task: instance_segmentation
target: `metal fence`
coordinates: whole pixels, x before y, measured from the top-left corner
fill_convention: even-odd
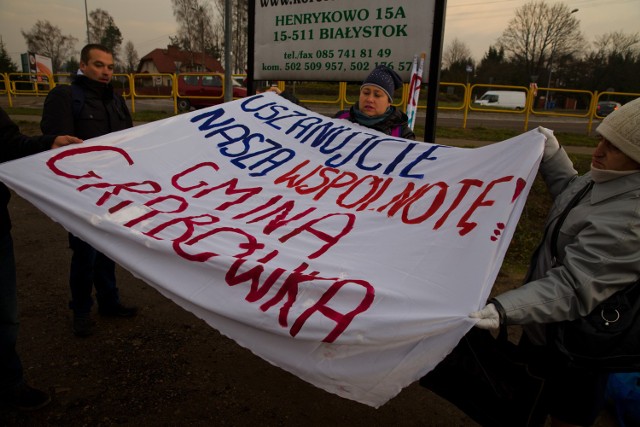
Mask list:
[[[585,119],[587,133],[591,132],[594,119],[603,119],[598,110],[598,102],[614,100],[622,104],[639,97],[640,93],[612,92],[602,92],[563,88],[551,88],[531,86],[518,86],[441,82],[438,97],[438,110],[460,111],[463,116],[462,127],[466,129],[469,113],[483,113],[514,114],[523,116],[523,130],[527,131],[529,121],[532,116],[547,116],[580,118]],[[220,91],[214,95],[181,93],[177,78],[183,74],[163,74],[137,73],[139,74],[113,74],[113,84],[117,91],[131,101],[132,113],[136,112],[136,101],[143,99],[166,99],[172,101],[174,114],[178,114],[181,100],[190,98],[209,99],[214,103],[222,102],[224,98],[224,75],[217,73],[186,73],[195,76],[214,76],[221,81]],[[343,82],[287,82],[279,81],[278,85],[281,90],[290,90],[306,105],[327,105],[341,110],[356,103],[360,84]],[[13,99],[22,96],[44,96],[58,84],[70,84],[72,76],[68,74],[58,74],[0,73],[0,96],[7,96],[9,105],[13,107]],[[525,97],[524,107],[516,109],[477,104],[477,100],[488,91],[522,92]],[[409,92],[407,83],[403,87],[401,99],[393,105],[405,111],[407,105]],[[423,85],[418,102],[418,110],[425,110],[428,85]],[[247,75],[235,74],[234,79],[244,80]]]

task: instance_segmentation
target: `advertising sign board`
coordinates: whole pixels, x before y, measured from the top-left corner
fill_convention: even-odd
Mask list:
[[[379,64],[384,64],[398,72],[405,82],[409,80],[414,55],[430,50],[432,39],[436,0],[271,0],[255,0],[254,65],[254,79],[262,80],[361,81]]]

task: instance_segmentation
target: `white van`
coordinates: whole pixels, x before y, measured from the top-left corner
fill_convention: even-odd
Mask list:
[[[476,104],[491,107],[499,107],[520,110],[525,108],[526,97],[526,93],[522,91],[510,91],[490,90],[485,93],[478,99],[473,102]]]

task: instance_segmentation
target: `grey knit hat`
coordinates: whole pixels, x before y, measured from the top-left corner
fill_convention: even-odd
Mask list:
[[[607,116],[596,129],[597,134],[598,133],[629,157],[640,164],[640,97],[632,101],[629,102]]]
[[[402,79],[396,72],[385,65],[378,65],[368,76],[364,81],[361,87],[368,86],[375,86],[383,90],[388,96],[390,101],[392,101],[395,90],[401,87],[403,83]]]

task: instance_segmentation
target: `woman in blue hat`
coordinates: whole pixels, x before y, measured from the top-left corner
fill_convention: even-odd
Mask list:
[[[395,90],[401,87],[403,83],[401,78],[396,72],[384,65],[378,65],[364,81],[360,89],[359,101],[349,109],[338,112],[335,117],[347,120],[392,136],[415,140],[415,134],[408,125],[408,116],[392,105],[392,101]]]

